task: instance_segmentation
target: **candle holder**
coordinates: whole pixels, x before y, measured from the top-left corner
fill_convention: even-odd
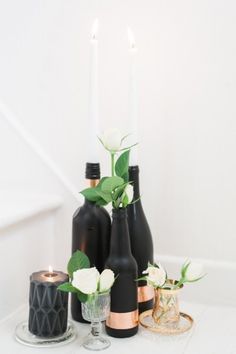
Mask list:
[[[163,334],[178,334],[183,333],[187,331],[192,327],[193,323],[193,319],[188,315],[179,311],[179,301],[178,296],[181,289],[183,286],[182,284],[180,288],[174,288],[178,281],[172,280],[166,280],[166,288],[161,288],[155,289],[155,301],[153,309],[143,312],[140,316],[140,324],[147,329],[151,331]]]
[[[62,345],[67,344],[75,340],[76,336],[76,330],[72,322],[68,320],[66,331],[61,335],[54,337],[46,338],[37,336],[31,333],[28,328],[28,323],[29,322],[25,321],[18,324],[15,330],[15,338],[19,343],[30,347],[41,348],[57,347]]]
[[[177,327],[180,319],[179,303],[178,294],[183,285],[179,288],[173,288],[178,282],[171,280],[166,281],[167,288],[161,288],[155,290],[155,301],[152,316],[155,322],[160,326],[173,329]]]

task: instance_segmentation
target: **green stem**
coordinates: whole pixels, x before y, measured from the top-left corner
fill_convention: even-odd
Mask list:
[[[113,153],[111,153],[111,172],[112,178],[115,174],[115,154]]]
[[[180,286],[184,284],[185,280],[184,278],[181,278],[178,282],[173,288],[174,289],[176,289],[180,287]]]

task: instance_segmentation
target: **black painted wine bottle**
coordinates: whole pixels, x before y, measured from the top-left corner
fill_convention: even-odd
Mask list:
[[[127,208],[121,208],[119,209],[114,209],[112,214],[113,218],[111,236],[111,246],[109,256],[106,264],[106,268],[111,268],[117,277],[111,289],[111,307],[109,316],[106,322],[106,330],[108,335],[119,338],[129,337],[135,335],[138,330],[138,314],[137,291],[137,265],[135,260],[131,253],[129,233],[127,219]]]
[[[84,204],[76,210],[73,216],[72,233],[72,254],[77,250],[81,250],[89,257],[91,266],[95,266],[101,273],[104,269],[106,261],[108,257],[110,245],[111,220],[107,211],[102,207],[97,206],[94,202],[91,202],[85,199]],[[86,178],[89,182],[90,187],[96,186],[100,178],[100,165],[97,163],[86,163]],[[72,294],[71,301],[71,311],[73,319],[80,322],[87,322],[82,318],[81,307],[81,303],[77,298],[76,294]]]
[[[134,191],[134,195],[133,200],[137,202],[128,205],[128,219],[129,231],[131,243],[131,250],[133,255],[136,260],[138,267],[138,276],[139,278],[143,276],[142,272],[146,269],[149,263],[153,263],[153,244],[151,232],[143,209],[140,197],[139,182],[139,166],[129,166],[129,180],[133,182]],[[147,286],[145,281],[138,281],[138,299],[139,311],[140,313],[149,309],[153,308],[153,298],[154,296],[153,289]]]

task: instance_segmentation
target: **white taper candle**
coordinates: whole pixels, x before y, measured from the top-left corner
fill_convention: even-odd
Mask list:
[[[87,128],[89,132],[88,137],[88,153],[87,162],[94,163],[99,162],[98,149],[98,138],[97,138],[99,127],[99,120],[98,97],[98,41],[97,36],[98,24],[98,20],[96,19],[93,24],[91,33],[90,56],[90,68],[89,91],[89,107],[88,124],[88,128]]]
[[[133,143],[137,143],[139,138],[138,129],[138,107],[137,92],[136,69],[136,55],[137,49],[134,36],[129,27],[128,29],[129,48],[130,58],[130,67],[129,90],[129,114],[130,122],[132,137],[132,141]],[[131,166],[138,165],[138,148],[136,145],[132,150],[130,156],[130,164]]]

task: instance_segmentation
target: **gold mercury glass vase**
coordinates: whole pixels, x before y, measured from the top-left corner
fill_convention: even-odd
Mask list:
[[[179,302],[178,298],[179,292],[183,286],[182,284],[180,288],[174,288],[178,281],[168,279],[166,283],[166,287],[163,289],[159,289],[161,288],[155,290],[155,301],[152,316],[154,320],[159,326],[167,328],[177,328],[180,318],[179,306]]]

